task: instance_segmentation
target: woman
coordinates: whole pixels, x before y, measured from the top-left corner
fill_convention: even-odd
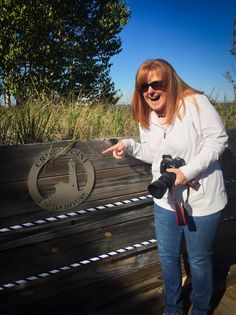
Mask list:
[[[140,134],[140,143],[132,139],[121,140],[115,145],[103,151],[103,153],[112,152],[115,158],[120,159],[126,150],[129,154],[152,165],[153,182],[160,177],[160,165],[163,155],[170,155],[173,159],[180,158],[186,163],[178,168],[168,168],[167,171],[175,174],[176,178],[171,189],[168,189],[161,199],[154,198],[155,223],[158,251],[164,278],[165,290],[165,315],[184,314],[181,296],[181,282],[182,278],[180,264],[181,246],[184,237],[190,267],[192,283],[192,299],[191,315],[202,315],[208,312],[213,289],[212,260],[213,242],[220,219],[220,211],[225,207],[227,200],[222,173],[218,160],[226,146],[227,136],[220,117],[205,95],[201,92],[192,88],[183,81],[169,63],[161,59],[145,61],[137,71],[132,105],[133,117],[139,124]],[[180,207],[185,213],[187,222],[181,225],[176,223],[176,212]],[[193,180],[197,180],[198,184],[195,188],[190,185]]]

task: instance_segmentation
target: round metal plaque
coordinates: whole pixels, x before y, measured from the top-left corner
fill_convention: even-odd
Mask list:
[[[89,158],[84,153],[77,149],[54,148],[52,151],[44,151],[37,156],[35,161],[30,170],[28,178],[28,189],[31,196],[35,203],[44,209],[58,211],[64,211],[72,209],[76,207],[84,201],[90,194],[93,188],[95,180],[95,173],[93,165]]]

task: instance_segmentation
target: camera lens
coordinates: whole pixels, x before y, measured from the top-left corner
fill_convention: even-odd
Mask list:
[[[176,178],[176,174],[171,172],[165,172],[160,178],[155,181],[151,183],[148,187],[148,189],[151,195],[156,198],[159,199],[161,199],[165,193],[167,189],[171,187],[173,184]]]

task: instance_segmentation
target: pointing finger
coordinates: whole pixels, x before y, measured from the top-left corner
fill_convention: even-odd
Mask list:
[[[116,150],[117,146],[118,145],[114,145],[110,147],[109,147],[101,152],[103,153],[101,154],[105,154],[113,151]]]

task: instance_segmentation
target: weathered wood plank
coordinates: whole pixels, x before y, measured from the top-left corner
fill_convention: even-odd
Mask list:
[[[49,279],[48,281],[42,280],[40,284],[28,287],[28,290],[23,288],[20,290],[13,290],[11,294],[4,294],[5,302],[1,308],[4,314],[16,310],[24,312],[25,311],[34,310],[34,314],[38,314],[50,310],[53,306],[54,310],[64,310],[65,315],[69,311],[75,314],[87,314],[97,309],[104,309],[112,304],[119,305],[123,299],[132,297],[136,295],[138,287],[143,287],[144,291],[154,286],[153,281],[159,287],[158,278],[153,279],[153,274],[161,270],[156,263],[145,266],[138,265],[138,267],[128,271],[124,268],[117,268],[117,273],[110,276],[109,270],[105,273],[103,272],[101,281],[101,273],[98,267],[91,268],[91,272],[90,276],[87,280],[91,279],[95,280],[92,286],[90,285],[85,286],[81,289],[77,287],[81,280],[81,274],[69,271],[66,275],[56,275],[53,280]],[[73,286],[67,286],[68,280]],[[115,293],[112,296],[111,292]],[[88,268],[84,267],[84,270]]]
[[[24,244],[28,245],[30,243],[39,242],[39,236],[41,241],[43,241],[51,238],[50,233],[54,230],[55,235],[63,237],[68,234],[80,233],[92,230],[92,231],[111,226],[144,218],[152,218],[153,212],[152,201],[140,201],[133,204],[128,204],[120,206],[114,208],[110,208],[77,216],[68,217],[62,221],[58,220],[51,223],[35,225],[24,229],[17,230],[13,230],[7,233],[2,233],[0,240],[0,250],[6,248],[11,248],[17,245],[21,240],[21,238],[25,238]],[[39,235],[36,238],[35,235]]]
[[[53,147],[57,148],[68,147],[69,143],[67,140],[62,142],[51,143],[33,144],[12,146],[0,147],[1,155],[1,169],[0,182],[5,182],[5,178],[9,182],[17,180],[26,180],[30,169],[39,154],[45,151],[50,151]],[[109,156],[102,156],[101,151],[110,144],[110,140],[102,140],[82,142],[78,140],[74,147],[74,148],[79,150],[88,156],[92,161],[96,169],[106,169],[131,165],[135,165],[143,163],[127,155],[122,161],[118,161]],[[47,167],[48,177],[53,173],[53,176],[64,174],[66,173],[66,167],[65,163],[66,157],[63,156],[48,163]]]
[[[52,150],[52,148],[65,147],[69,145],[70,141],[63,141],[54,143],[36,144],[21,145],[1,147],[1,169],[0,182],[9,182],[17,180],[27,180],[29,171],[37,155],[46,150]],[[143,163],[126,155],[125,158],[120,161],[116,160],[109,155],[103,156],[101,155],[101,151],[106,147],[111,144],[112,140],[107,139],[105,140],[93,140],[82,142],[78,140],[74,147],[85,153],[92,161],[97,170],[122,167],[126,165],[138,165]],[[53,173],[53,176],[66,174],[65,156],[55,160],[47,165],[48,176]],[[229,137],[229,148],[231,152],[236,153],[236,141],[235,143],[236,133],[234,129],[232,130],[228,130]]]
[[[133,167],[127,166],[122,168],[118,168],[106,170],[101,170],[96,172],[96,180],[93,191],[89,197],[89,201],[100,199],[105,194],[105,198],[114,197],[118,195],[134,193],[139,193],[139,191],[147,191],[147,185],[150,183],[151,179],[150,169],[148,165],[143,164],[138,166]],[[27,183],[27,181],[18,181],[13,183],[7,183],[0,185],[1,189],[1,195],[3,195],[3,201],[9,195],[16,198],[26,198],[29,194]],[[53,186],[55,183],[55,177],[48,177],[42,181],[39,178],[38,185],[40,188],[40,193],[46,195],[55,192],[55,188]],[[68,176],[58,176],[57,181],[68,181]],[[82,183],[84,182],[84,175],[81,174],[79,178]]]

